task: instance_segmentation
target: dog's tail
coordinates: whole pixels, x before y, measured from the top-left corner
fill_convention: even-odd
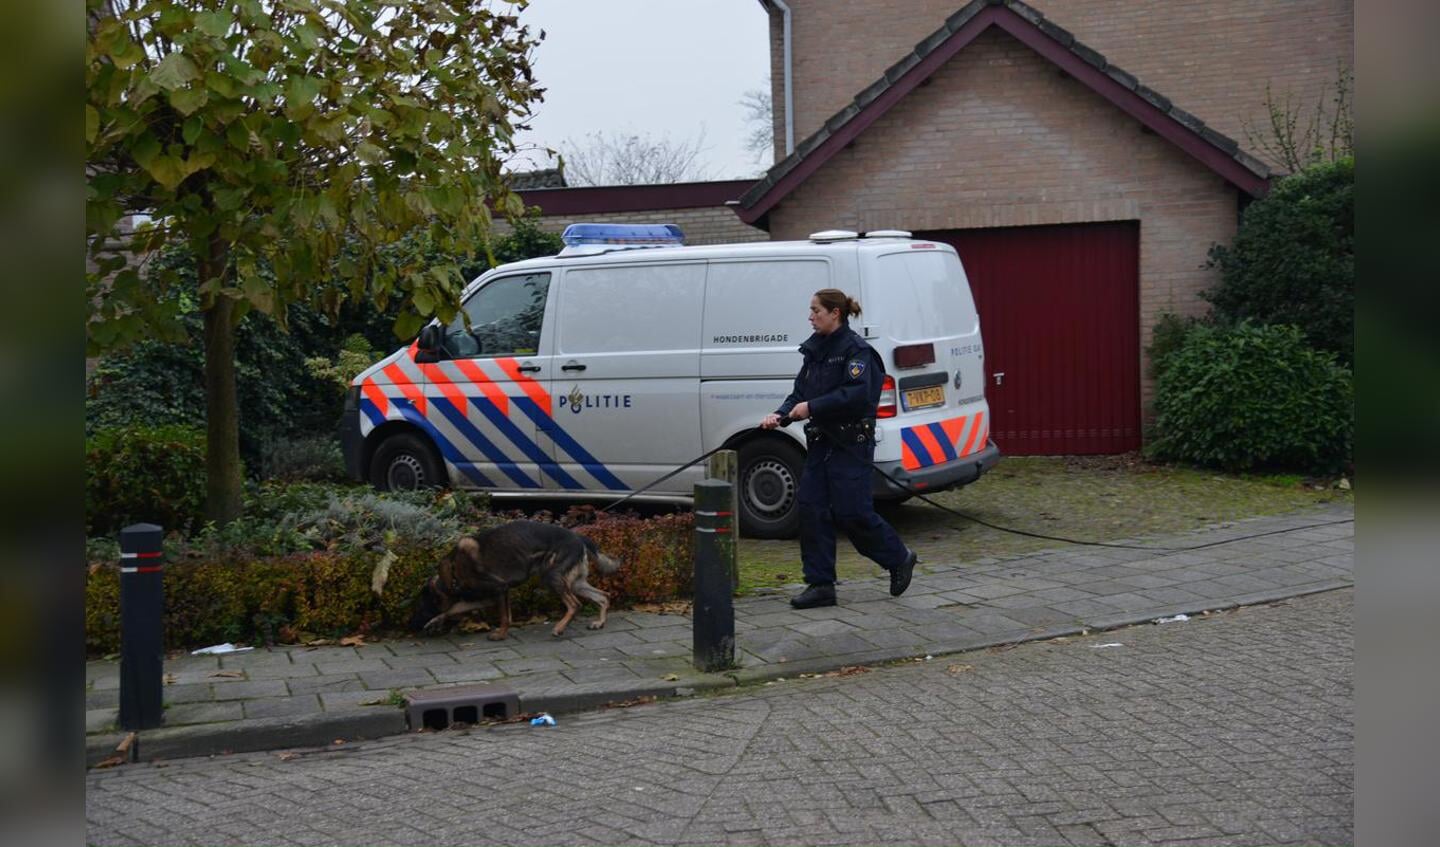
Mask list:
[[[593,540],[588,537],[581,535],[584,544],[589,562],[600,574],[611,574],[618,570],[620,566],[618,562],[601,552]]]

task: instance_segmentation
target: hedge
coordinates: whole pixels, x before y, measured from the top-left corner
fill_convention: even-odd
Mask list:
[[[174,558],[165,569],[165,642],[168,649],[185,649],[227,641],[257,644],[292,643],[306,638],[394,631],[404,627],[419,587],[434,573],[438,559],[454,542],[453,534],[441,542],[415,535],[398,537],[392,531],[380,550],[351,539],[335,548],[261,556],[240,547],[171,545]],[[602,550],[622,563],[621,569],[611,576],[592,575],[591,583],[611,595],[612,607],[690,597],[691,592],[693,519],[687,513],[648,518],[602,516],[576,529],[594,539]],[[119,573],[115,561],[89,563],[86,582],[86,646],[91,654],[115,653],[119,645]],[[563,608],[553,593],[533,581],[512,593],[512,612],[517,621]],[[377,595],[371,588],[377,565],[389,560],[382,593]]]
[[[1153,458],[1184,461],[1233,472],[1260,468],[1325,473],[1337,471],[1350,461],[1353,441],[1354,399],[1351,371],[1337,364],[1333,353],[1318,351],[1307,345],[1299,329],[1288,326],[1261,326],[1245,322],[1232,328],[1197,324],[1187,331],[1179,348],[1168,354],[1156,387],[1154,427],[1147,451]]]

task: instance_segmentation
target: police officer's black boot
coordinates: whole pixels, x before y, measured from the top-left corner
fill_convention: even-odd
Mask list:
[[[835,586],[831,583],[811,584],[800,594],[790,599],[790,603],[793,608],[800,609],[834,606],[836,602]]]
[[[890,595],[897,597],[903,594],[908,588],[911,582],[915,565],[918,561],[918,557],[913,550],[907,549],[907,557],[904,562],[894,568],[890,572]]]

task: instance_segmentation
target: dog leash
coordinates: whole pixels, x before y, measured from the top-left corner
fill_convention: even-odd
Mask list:
[[[730,449],[723,445],[690,460],[649,484],[632,492],[599,511],[603,513],[608,512],[634,497],[673,477],[688,468],[725,449]]]
[[[847,442],[838,438],[823,423],[814,423],[833,444],[842,448],[909,494],[944,512],[994,530],[1020,536],[1083,546],[1165,553],[1189,552],[1241,541],[1309,529],[1353,523],[1353,518],[1318,523],[1258,533],[1185,547],[1162,547],[1093,541],[1026,531],[993,523],[937,502],[886,471],[877,464],[861,455]],[[698,456],[675,468],[660,478],[601,509],[601,513],[609,512],[634,497],[670,479],[684,470],[727,448],[723,445]],[[787,417],[781,417],[781,427],[788,426],[795,421]]]
[[[1315,528],[1353,523],[1353,518],[1324,522],[1248,535],[1191,546],[1174,548],[1091,541],[1026,531],[995,524],[937,502],[912,487],[907,483],[894,477],[878,465],[855,451],[850,443],[835,437],[833,432],[817,421],[816,425],[834,445],[839,446],[911,495],[940,510],[991,529],[1020,536],[1085,546],[1167,553],[1188,552],[1240,541]],[[794,420],[782,416],[780,425],[787,426]]]

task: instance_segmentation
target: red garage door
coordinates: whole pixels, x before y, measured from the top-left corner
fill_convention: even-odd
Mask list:
[[[980,315],[986,356],[987,396],[992,414],[992,436],[1002,452],[1014,455],[1119,453],[1140,447],[1138,299],[1138,222],[922,232],[915,236],[951,244],[957,249],[967,271]]]

